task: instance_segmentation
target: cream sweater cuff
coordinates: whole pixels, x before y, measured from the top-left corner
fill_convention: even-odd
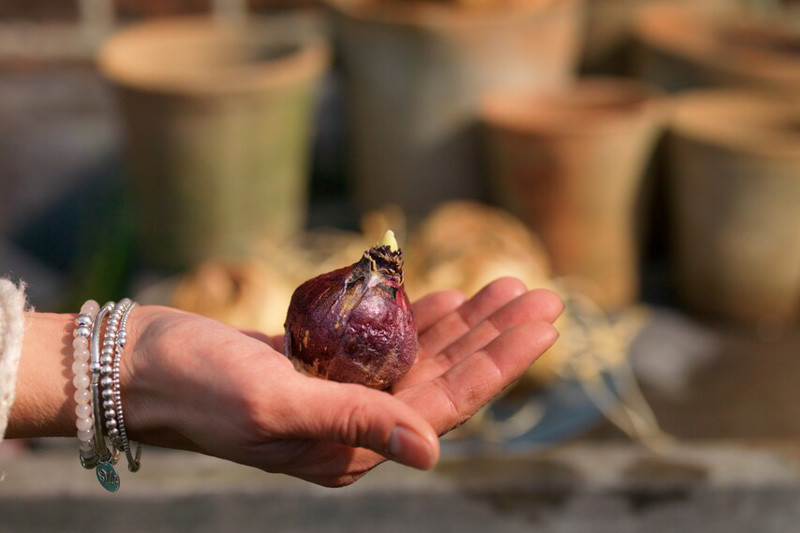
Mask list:
[[[8,422],[9,412],[14,399],[17,374],[22,348],[25,319],[25,305],[24,284],[18,286],[6,279],[0,279],[0,442],[2,442]]]

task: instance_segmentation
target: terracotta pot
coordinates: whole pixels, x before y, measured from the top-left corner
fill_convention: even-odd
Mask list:
[[[680,5],[664,2],[654,4],[642,10],[635,24],[634,32],[640,45],[639,69],[643,78],[670,91],[704,87],[749,87],[778,94],[795,95],[800,94],[800,36],[774,22],[762,19],[730,6],[726,9],[712,9],[707,5]]]
[[[669,176],[674,224],[674,274],[680,300],[689,310],[729,319],[750,322],[762,320],[796,321],[800,310],[800,103],[750,93],[723,91],[687,93],[678,99],[671,127]]]
[[[136,209],[143,259],[147,265],[172,269],[186,267],[212,256],[235,256],[245,254],[253,241],[263,236],[282,238],[302,228],[305,221],[311,126],[318,83],[328,64],[329,50],[314,16],[294,14],[255,20],[243,24],[215,22],[204,18],[177,19],[146,23],[122,31],[105,45],[99,59],[101,69],[118,86],[125,127],[129,181]]]
[[[631,45],[633,41],[633,28],[640,11],[653,3],[690,4],[694,0],[670,0],[666,3],[662,0],[588,0],[585,35],[582,58],[583,68],[590,72],[628,74],[631,67],[630,60]],[[703,0],[703,6],[707,9],[730,6],[735,0]]]
[[[457,198],[481,198],[484,186],[478,163],[478,135],[476,129],[479,101],[484,92],[499,87],[537,88],[561,86],[571,79],[578,57],[582,0],[524,0],[495,7],[473,7],[444,3],[385,0],[332,0],[342,59],[352,158],[349,170],[358,207],[364,211],[392,203],[401,206],[414,221],[441,201]]]
[[[557,92],[534,94],[498,92],[487,97],[484,108],[492,182],[498,202],[525,221],[542,240],[552,258],[554,272],[558,275],[579,277],[586,281],[592,296],[604,309],[613,310],[634,302],[638,295],[638,255],[635,226],[637,198],[646,166],[663,123],[664,109],[658,91],[633,80],[606,78],[581,80],[570,88]]]

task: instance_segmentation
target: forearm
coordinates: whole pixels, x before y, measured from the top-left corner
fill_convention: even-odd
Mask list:
[[[6,438],[58,436],[74,435],[74,388],[72,382],[72,334],[75,316],[66,314],[30,313],[27,318],[22,351],[17,378],[15,400],[11,408]]]

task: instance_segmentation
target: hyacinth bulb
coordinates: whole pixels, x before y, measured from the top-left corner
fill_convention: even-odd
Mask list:
[[[298,370],[308,374],[340,382],[357,383],[384,390],[406,374],[416,358],[417,338],[415,319],[403,285],[402,254],[392,232],[388,232],[381,243],[367,250],[359,261],[350,266],[335,270],[306,281],[297,288],[292,296],[285,324],[285,344],[286,354]]]

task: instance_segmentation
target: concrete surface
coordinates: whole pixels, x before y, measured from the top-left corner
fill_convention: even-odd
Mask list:
[[[6,463],[6,480],[0,484],[0,532],[47,531],[114,531],[120,533],[150,531],[413,532],[628,532],[795,532],[800,521],[800,452],[794,445],[706,442],[675,445],[657,456],[632,443],[574,443],[533,455],[443,461],[432,473],[418,472],[392,464],[383,465],[353,486],[342,489],[327,489],[203,456],[148,448],[141,473],[122,472],[122,487],[117,494],[105,494],[90,471],[82,470],[68,445]]]

